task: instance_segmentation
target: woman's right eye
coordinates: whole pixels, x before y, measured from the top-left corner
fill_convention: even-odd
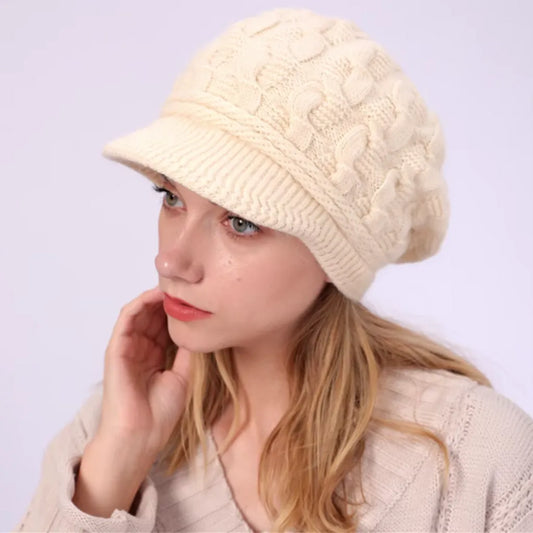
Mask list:
[[[158,185],[153,185],[153,188],[156,192],[161,193],[165,193],[165,196],[163,198],[163,206],[166,207],[174,207],[174,204],[169,203],[172,199],[179,200],[178,196],[166,189],[162,187],[156,186]]]

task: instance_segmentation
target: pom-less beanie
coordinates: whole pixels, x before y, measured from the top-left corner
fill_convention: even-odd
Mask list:
[[[444,142],[438,118],[426,106],[415,87],[384,49],[350,21],[322,16],[307,9],[279,8],[236,22],[210,44],[200,50],[177,79],[157,118],[148,126],[105,144],[103,156],[124,163],[148,176],[158,172],[257,225],[263,225],[298,237],[309,249],[332,282],[348,299],[359,301],[375,277],[377,270],[390,263],[418,262],[437,253],[448,227],[449,207],[447,188],[441,172],[444,155]]]

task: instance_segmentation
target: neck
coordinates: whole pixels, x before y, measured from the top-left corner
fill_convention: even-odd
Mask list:
[[[259,443],[264,443],[287,409],[289,404],[289,389],[285,355],[275,355],[271,353],[260,356],[256,353],[252,354],[234,349],[234,362],[236,367],[238,379],[238,401],[240,408],[240,429],[239,434]],[[229,429],[233,415],[233,411],[230,407],[220,422],[226,433]]]

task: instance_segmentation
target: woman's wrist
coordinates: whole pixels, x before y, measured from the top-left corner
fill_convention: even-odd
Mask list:
[[[96,436],[86,447],[79,467],[74,495],[72,501],[81,510],[89,515],[109,518],[115,509],[121,509],[129,511],[141,484],[148,474],[155,458],[147,452],[144,444],[133,439],[120,441],[100,436]]]

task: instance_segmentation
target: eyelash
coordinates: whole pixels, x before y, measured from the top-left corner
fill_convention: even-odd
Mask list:
[[[230,215],[226,218],[231,221],[233,219],[239,219],[247,223],[251,227],[255,228],[257,231],[252,234],[244,235],[227,231],[228,235],[233,238],[238,239],[249,238],[253,238],[257,236],[257,234],[261,232],[261,230],[258,226],[247,220],[234,215]],[[153,184],[152,189],[158,193],[165,193],[165,195],[171,195],[179,199],[179,196],[164,188]],[[164,209],[173,209],[165,204],[165,197],[163,196],[162,200],[162,204]]]

